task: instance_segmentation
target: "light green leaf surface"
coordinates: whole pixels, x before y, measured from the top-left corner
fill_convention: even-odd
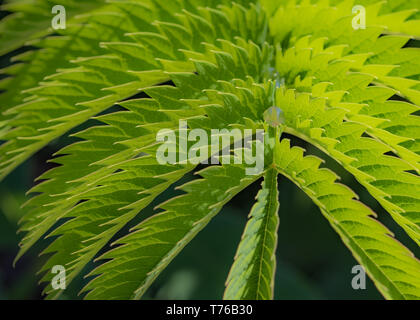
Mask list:
[[[357,260],[363,265],[367,273],[371,277],[379,291],[388,299],[413,299],[418,300],[420,296],[420,261],[416,259],[410,251],[393,238],[393,233],[375,219],[375,213],[358,201],[356,195],[346,186],[336,183],[337,176],[332,172],[324,168],[319,168],[322,160],[313,156],[303,156],[303,150],[296,147],[290,149],[290,141],[284,139],[277,151],[275,158],[277,171],[292,181],[308,195],[320,209],[321,212],[327,219]]]
[[[279,221],[278,214],[279,204],[278,200],[277,179],[278,172],[274,169],[268,169],[264,176],[264,181],[260,190],[257,196],[257,202],[253,207],[249,215],[249,220],[246,226],[235,257],[235,261],[229,274],[227,281],[227,286],[224,295],[224,299],[231,300],[266,300],[273,299],[275,265],[276,265],[275,251],[277,246],[277,232]]]
[[[387,299],[420,299],[420,270],[418,260],[375,219],[372,211],[356,200],[357,196],[346,187],[335,182],[336,175],[319,167],[321,159],[303,155],[304,150],[290,147],[288,140],[278,136],[281,130],[319,149],[348,171],[380,204],[416,243],[420,245],[420,48],[413,47],[414,39],[420,36],[420,15],[417,0],[310,0],[222,0],[131,0],[53,1],[66,6],[68,13],[67,29],[54,32],[50,29],[52,0],[8,0],[4,7],[12,13],[0,22],[0,54],[10,53],[15,63],[0,71],[10,76],[1,81],[0,130],[0,180],[42,148],[80,125],[87,125],[87,129],[74,131],[77,141],[58,151],[52,161],[59,165],[38,177],[42,181],[29,191],[33,195],[22,209],[26,212],[20,223],[23,235],[16,261],[44,236],[55,238],[44,252],[50,255],[41,272],[47,298],[58,298],[62,292],[53,290],[51,268],[55,265],[65,265],[69,285],[101,251],[109,249],[110,241],[134,218],[142,219],[143,210],[165,191],[195,169],[195,164],[160,164],[155,156],[159,147],[155,137],[161,129],[174,130],[179,137],[179,121],[188,121],[188,130],[200,129],[213,138],[212,129],[265,129],[267,135],[264,166],[264,180],[243,235],[227,283],[225,299],[272,299],[279,208],[277,184],[277,173],[291,180],[312,199]],[[139,299],[158,275],[212,218],[238,193],[263,175],[248,176],[244,164],[213,165],[201,171],[201,177],[181,187],[183,194],[160,205],[161,210],[114,243],[120,245],[102,254],[101,259],[111,259],[88,273],[94,277],[84,290],[90,299]],[[365,5],[367,14],[367,29],[353,30],[352,9],[355,4]],[[12,51],[26,44],[33,46],[29,51],[13,57]],[[270,134],[274,129],[265,123],[266,119],[279,130],[275,137]],[[267,118],[267,110],[276,110]],[[221,137],[231,139],[226,131]]]

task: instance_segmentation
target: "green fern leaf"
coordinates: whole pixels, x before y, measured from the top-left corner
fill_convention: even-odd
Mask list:
[[[318,168],[321,163],[321,159],[311,156],[303,157],[303,150],[295,147],[290,149],[290,142],[284,138],[275,156],[275,162],[277,170],[296,184],[317,204],[323,214],[340,236],[345,244],[352,252],[355,258],[364,266],[380,292],[388,299],[419,299],[420,289],[420,283],[418,275],[420,271],[420,262],[413,256],[411,252],[394,239],[391,232],[373,218],[375,214],[368,208],[355,200],[356,196],[351,190],[342,185],[335,183],[337,176],[329,170]],[[398,260],[398,267],[394,262]]]
[[[277,179],[277,173],[275,169],[269,169],[265,174],[263,185],[257,197],[257,202],[252,209],[250,215],[250,219],[246,227],[227,281],[227,286],[224,295],[224,299],[266,300],[273,299],[275,263],[275,251],[277,242],[278,212],[279,206],[278,202]]]
[[[132,233],[116,242],[120,246],[106,253],[100,259],[113,259],[94,270],[91,275],[100,275],[87,285],[83,290],[92,290],[87,295],[87,299],[125,299],[132,298],[137,299],[141,297],[145,291],[164,268],[195,235],[207,225],[210,221],[232,197],[258,178],[260,176],[246,176],[244,168],[231,166],[223,167],[212,167],[199,173],[204,179],[198,180],[183,186],[180,190],[187,191],[185,195],[176,198],[159,206],[166,211],[164,211],[143,222],[134,228]],[[209,196],[208,190],[214,190]],[[126,295],[133,292],[133,296]],[[137,267],[140,263],[141,269]]]
[[[0,22],[0,53],[12,56],[12,64],[0,71],[6,76],[0,83],[2,104],[0,108],[0,180],[46,145],[73,130],[76,141],[56,152],[52,160],[57,166],[39,176],[40,182],[28,192],[33,195],[24,206],[20,229],[24,233],[15,262],[43,237],[54,238],[43,252],[48,258],[40,271],[47,299],[57,299],[64,291],[53,288],[51,268],[59,264],[66,268],[67,284],[84,274],[92,278],[82,291],[87,299],[140,299],[156,278],[177,255],[222,209],[236,195],[260,178],[264,179],[251,212],[226,283],[225,299],[273,299],[279,205],[278,174],[290,180],[312,199],[386,299],[420,299],[420,263],[410,251],[397,241],[389,230],[375,219],[375,213],[361,203],[350,189],[336,182],[337,176],[326,168],[319,168],[322,160],[310,155],[304,156],[305,149],[290,146],[290,139],[298,138],[330,158],[353,176],[405,231],[415,244],[420,245],[420,50],[415,39],[420,37],[420,17],[417,0],[269,0],[214,1],[210,0],[94,0],[81,3],[71,0],[57,2],[8,0],[3,8],[13,12]],[[201,177],[179,187],[182,194],[157,206],[158,212],[143,220],[142,212],[167,190],[192,173],[199,173]],[[169,153],[178,160],[171,164],[161,164],[158,154],[164,143],[156,138],[162,130],[171,130],[181,148]],[[250,158],[239,156],[248,146],[253,150],[262,145],[255,135],[255,129],[264,131],[264,151],[257,152],[254,161],[264,158],[262,171],[254,175],[248,174]],[[54,31],[50,28],[51,6],[63,4],[69,13],[67,29]],[[352,29],[353,8],[357,4],[366,8],[366,28]],[[207,152],[205,160],[218,159],[223,163],[196,170],[201,160],[194,147]],[[196,129],[211,140],[201,149],[187,136]],[[142,220],[124,236],[120,233],[136,219]],[[28,45],[27,52],[13,56],[13,50]],[[96,260],[100,265],[91,271],[87,265]],[[196,152],[190,161],[183,161],[191,151]]]

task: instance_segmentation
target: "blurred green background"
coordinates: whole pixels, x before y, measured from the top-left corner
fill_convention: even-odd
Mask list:
[[[352,268],[357,263],[317,208],[304,193],[284,178],[280,177],[279,181],[280,195],[280,225],[278,234],[277,265],[275,284],[275,299],[382,299],[371,281],[367,280],[367,290],[353,290],[351,286]],[[259,181],[235,197],[215,218],[174,260],[147,292],[144,299],[219,299],[223,296],[224,284],[249,213],[260,185]],[[54,142],[31,158],[0,183],[0,299],[42,299],[42,285],[37,285],[41,275],[36,274],[47,257],[37,257],[41,251],[51,240],[44,240],[33,248],[13,268],[12,263],[18,249],[18,242],[22,235],[17,235],[17,223],[24,212],[20,207],[28,198],[25,194],[33,184],[33,180],[53,165],[45,163],[53,153],[71,141],[64,137]],[[362,201],[378,213],[380,220],[395,233],[398,239],[411,249],[420,258],[420,250],[391,219],[375,200],[348,174],[341,169],[335,162],[327,159],[326,165],[334,170],[342,177],[342,181],[359,194]],[[80,276],[67,289],[61,299],[81,299],[77,292],[88,280]],[[154,205],[177,194],[172,188],[157,199],[149,208],[140,214],[138,220],[150,216]],[[0,58],[0,67],[8,66],[11,56],[28,48],[24,48]],[[309,147],[301,141],[294,139],[295,143],[308,149],[308,153],[321,155],[319,151]],[[409,45],[420,47],[418,42],[411,41]],[[84,273],[94,267],[94,263],[90,263]],[[183,182],[194,178],[188,175]],[[94,125],[93,121],[83,126]],[[0,18],[6,14],[0,11]],[[128,227],[119,234],[124,234]]]

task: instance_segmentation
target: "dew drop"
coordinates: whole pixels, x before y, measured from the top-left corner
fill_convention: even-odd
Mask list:
[[[285,118],[284,113],[280,108],[276,106],[272,106],[265,111],[263,116],[266,123],[271,126],[273,127],[277,127],[282,124],[285,124]]]

